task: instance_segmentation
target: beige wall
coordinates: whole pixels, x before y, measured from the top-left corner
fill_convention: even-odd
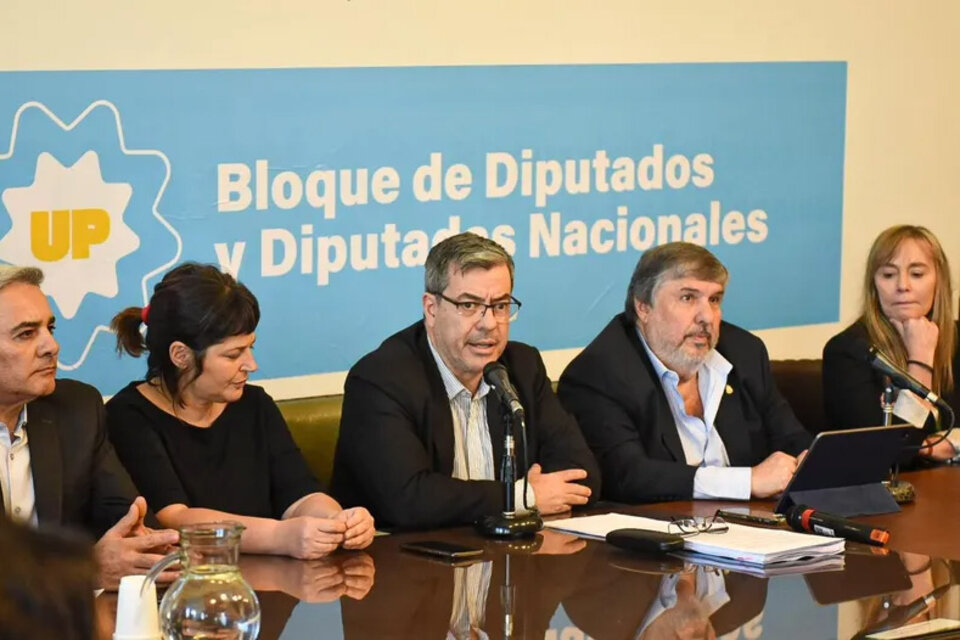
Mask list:
[[[824,341],[855,317],[862,268],[871,240],[881,228],[904,221],[927,225],[939,236],[953,262],[954,284],[960,268],[960,143],[957,114],[960,103],[960,2],[950,0],[892,1],[817,0],[800,3],[691,0],[681,3],[604,0],[468,1],[382,0],[254,2],[250,0],[168,0],[164,2],[1,0],[0,5],[0,70],[445,65],[471,64],[841,60],[849,63],[840,323],[760,332],[774,357],[818,357]],[[273,382],[270,389],[281,397],[339,391],[342,374]],[[573,352],[546,354],[551,374],[556,377]]]

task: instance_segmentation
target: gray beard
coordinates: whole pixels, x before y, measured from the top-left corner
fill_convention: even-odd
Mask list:
[[[656,331],[641,330],[649,347],[668,368],[685,377],[693,375],[705,361],[716,343],[715,337],[711,335],[711,349],[693,356],[681,346],[676,346],[662,339]]]
[[[668,351],[662,355],[658,352],[658,348],[651,344],[651,347],[665,365],[679,374],[686,376],[694,374],[705,361],[709,352],[705,352],[701,355],[696,356],[692,356],[681,348],[663,345]]]

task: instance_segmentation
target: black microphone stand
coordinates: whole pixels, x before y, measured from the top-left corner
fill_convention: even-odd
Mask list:
[[[915,489],[911,482],[898,479],[899,469],[899,460],[895,460],[891,470],[890,479],[883,483],[886,488],[897,503],[902,504],[914,502],[916,495]],[[893,396],[894,392],[892,382],[889,377],[885,376],[885,384],[882,396],[883,426],[891,426],[893,421]]]
[[[504,491],[504,511],[500,514],[484,516],[476,521],[475,528],[482,535],[493,538],[516,538],[532,536],[543,527],[543,521],[535,509],[520,513],[515,508],[514,486],[516,481],[517,473],[515,442],[513,431],[513,416],[506,406],[503,413],[504,431],[504,449],[500,472],[500,477]],[[524,441],[524,456],[526,464],[527,451],[524,425],[521,416],[520,423],[521,434]]]

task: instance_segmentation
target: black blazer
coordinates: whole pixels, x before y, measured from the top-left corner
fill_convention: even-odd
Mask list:
[[[558,394],[566,409],[573,413],[601,466],[604,498],[629,503],[692,498],[694,477],[697,468],[686,463],[681,441],[666,397],[633,323],[623,314],[618,314],[568,366],[560,378]],[[754,466],[776,450],[796,455],[810,444],[811,436],[798,421],[789,405],[775,387],[766,350],[762,342],[750,333],[729,323],[722,323],[717,349],[733,365],[715,422],[732,466]]]
[[[422,320],[385,340],[379,348],[364,357],[350,370],[345,385],[343,408],[330,491],[345,506],[367,506],[380,525],[407,528],[426,528],[471,522],[482,515],[494,514],[503,510],[503,491],[499,482],[453,479],[454,440],[452,415],[444,384],[429,347],[425,326]],[[544,472],[575,468],[586,469],[594,498],[599,494],[599,469],[573,418],[563,410],[551,387],[538,351],[523,343],[509,342],[500,360],[507,368],[526,412],[529,464],[540,463]],[[494,394],[487,395],[487,413],[494,459],[500,461],[503,447],[502,411]],[[517,437],[518,470],[523,470],[523,447]]]
[[[823,351],[823,399],[828,428],[848,428],[883,425],[883,418],[880,397],[883,391],[883,376],[872,368],[867,361],[869,342],[865,326],[859,320],[829,340]],[[960,408],[960,386],[955,379],[953,390],[942,395],[947,403],[956,411]],[[960,348],[953,356],[953,370],[955,378],[960,372]],[[960,341],[960,321],[956,326]]]
[[[91,386],[70,379],[58,379],[54,393],[36,399],[27,405],[27,431],[38,521],[40,525],[77,527],[98,538],[125,514],[137,493],[129,477],[119,462],[107,436],[103,403],[99,392]]]

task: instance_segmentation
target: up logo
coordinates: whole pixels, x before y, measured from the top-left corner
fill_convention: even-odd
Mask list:
[[[45,291],[55,302],[65,319],[74,318],[85,296],[95,293],[112,298],[119,293],[116,264],[123,257],[137,250],[141,244],[139,238],[122,220],[132,193],[130,183],[108,183],[102,178],[97,152],[89,151],[70,167],[63,166],[52,154],[45,152],[38,155],[34,180],[30,186],[5,189],[0,198],[12,221],[11,229],[0,241],[0,258],[9,263],[41,267],[45,274]]]
[[[106,322],[120,307],[145,304],[147,280],[178,261],[182,244],[179,235],[158,213],[156,206],[169,179],[169,160],[157,150],[131,150],[126,147],[117,108],[107,101],[92,102],[72,123],[65,123],[39,102],[23,104],[14,117],[9,152],[0,157],[0,262],[41,268],[45,275],[43,287],[60,319],[61,369],[76,369],[87,359],[98,333],[109,332]],[[172,234],[165,237],[155,232],[158,223]],[[146,233],[152,238],[146,247],[141,239]],[[18,153],[18,138],[24,150]]]
[[[31,211],[31,249],[34,256],[41,261],[56,262],[70,254],[73,259],[90,259],[90,245],[104,243],[109,238],[110,220],[109,213],[103,209],[65,209],[50,211]]]

